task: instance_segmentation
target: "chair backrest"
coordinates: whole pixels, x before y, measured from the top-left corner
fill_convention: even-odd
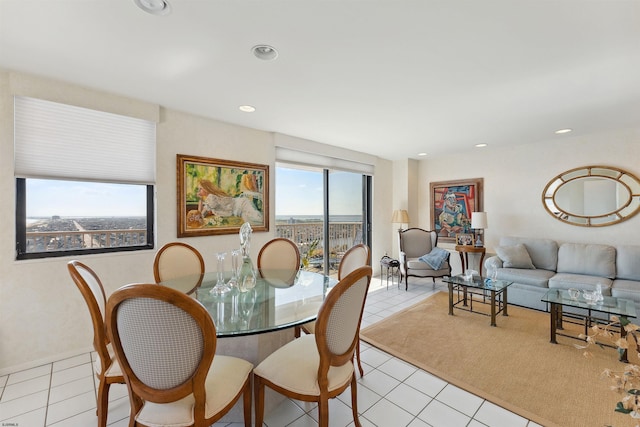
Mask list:
[[[179,291],[167,287],[150,284],[132,284],[120,288],[112,294],[107,303],[107,323],[113,346],[131,393],[145,401],[160,403],[174,402],[193,393],[196,400],[196,406],[204,408],[205,390],[204,386],[207,373],[214,357],[216,346],[216,330],[210,315],[198,301]],[[196,419],[200,418],[201,414],[196,414]]]
[[[315,327],[315,337],[320,355],[319,383],[322,388],[323,376],[326,378],[330,366],[341,366],[353,359],[355,349],[359,339],[359,330],[367,294],[372,274],[371,266],[361,266],[343,278],[331,289],[319,310]]]
[[[399,239],[400,251],[405,253],[407,258],[417,258],[426,254],[430,253],[433,248],[437,246],[437,233],[434,231],[430,231],[419,228],[411,228],[399,231]]]
[[[364,244],[359,244],[352,247],[343,255],[338,268],[338,281],[356,269],[362,266],[371,265],[371,259],[369,247]]]
[[[257,262],[259,272],[262,277],[268,280],[274,281],[281,281],[287,284],[292,284],[300,267],[300,253],[296,243],[289,239],[283,238],[274,238],[268,242],[260,249]]]
[[[111,357],[108,350],[109,338],[105,329],[106,296],[102,283],[96,273],[90,268],[84,264],[75,260],[71,260],[67,265],[72,279],[80,291],[89,310],[91,316],[94,333],[94,338],[93,345],[100,361],[100,373],[106,372],[111,364]]]
[[[156,253],[153,266],[154,278],[157,283],[185,276],[193,276],[193,283],[184,285],[192,289],[200,285],[205,271],[205,265],[203,257],[197,249],[185,243],[179,242],[172,242],[165,245]],[[185,289],[182,291],[186,292],[189,290]]]

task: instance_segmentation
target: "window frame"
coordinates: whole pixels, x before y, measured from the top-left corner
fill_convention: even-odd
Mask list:
[[[26,188],[26,181],[30,178],[16,177],[16,260],[22,260],[51,258],[67,256],[75,256],[144,250],[154,249],[154,215],[155,211],[154,204],[154,185],[150,184],[141,184],[146,186],[146,221],[147,225],[146,244],[133,246],[125,246],[102,248],[77,249],[62,251],[26,252],[27,241],[26,236],[26,203],[27,199]]]

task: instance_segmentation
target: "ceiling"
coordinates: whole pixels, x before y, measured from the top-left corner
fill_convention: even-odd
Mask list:
[[[567,138],[553,133],[560,128],[572,128],[571,137],[640,126],[640,0],[169,0],[173,11],[164,17],[145,13],[130,0],[0,0],[0,68],[40,75],[156,103],[165,107],[257,129],[271,131],[373,154],[391,160],[414,158],[422,151],[430,158],[471,149],[480,142],[495,147]],[[251,47],[261,44],[273,45],[280,55],[273,61],[258,60],[252,53]],[[253,105],[257,111],[248,114],[238,110],[241,105]]]

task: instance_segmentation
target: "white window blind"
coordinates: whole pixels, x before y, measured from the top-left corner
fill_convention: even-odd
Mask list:
[[[14,146],[15,176],[23,178],[47,178],[143,184],[155,184],[156,123],[150,121],[17,95],[14,99]]]
[[[360,173],[366,175],[374,175],[374,166],[369,164],[357,162],[352,160],[342,159],[319,154],[301,151],[283,147],[276,147],[276,160],[279,161],[302,165],[319,167],[329,169]]]

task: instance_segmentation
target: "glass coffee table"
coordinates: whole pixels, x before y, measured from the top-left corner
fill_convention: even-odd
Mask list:
[[[636,314],[635,303],[630,300],[608,296],[604,296],[602,301],[595,303],[588,303],[581,294],[577,299],[571,298],[567,290],[555,289],[548,291],[541,300],[550,304],[550,342],[557,345],[557,335],[578,339],[583,339],[579,337],[559,332],[558,331],[563,329],[563,321],[575,323],[577,319],[584,327],[584,334],[587,335],[590,328],[596,324],[607,324],[611,322],[611,315],[617,316],[624,321],[631,317],[635,318]],[[568,313],[564,312],[563,307],[570,307],[582,309],[584,313],[574,312]],[[627,353],[626,349],[620,355],[619,361],[627,363]],[[624,328],[620,328],[620,335],[622,339],[626,336],[626,332]],[[601,344],[603,345],[612,346],[609,344]]]
[[[448,277],[444,277],[443,281],[448,284],[449,296],[449,315],[453,315],[455,308],[486,315],[486,313],[473,310],[473,302],[490,305],[491,326],[496,326],[496,315],[501,312],[503,316],[508,316],[507,307],[508,303],[507,294],[507,289],[513,282],[501,280],[493,280],[479,276],[474,276],[467,280],[463,275]],[[454,290],[458,300],[454,302]],[[482,297],[474,300],[474,295]]]

